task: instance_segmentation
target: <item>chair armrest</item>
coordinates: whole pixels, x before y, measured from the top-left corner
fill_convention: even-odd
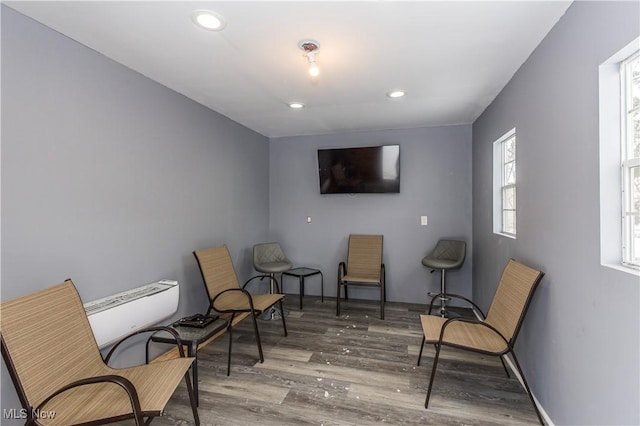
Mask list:
[[[214,301],[223,294],[229,292],[240,292],[242,293],[249,298],[251,298],[251,294],[246,290],[243,288],[231,288],[222,291],[213,297],[212,302]]]
[[[346,263],[343,261],[339,263],[338,270],[338,280],[340,281],[343,276],[346,275]]]
[[[246,296],[249,303],[251,313],[255,312],[254,311],[253,300],[251,295],[248,291],[243,288],[233,288],[227,289],[219,293],[211,300],[210,304],[216,311],[221,312],[234,312],[235,310],[222,309],[222,310],[215,309],[215,302],[217,298],[224,294],[228,292],[240,292]]]
[[[68,384],[57,390],[46,398],[34,411],[41,411],[47,403],[56,396],[71,389],[82,386],[99,383],[113,383],[124,389],[130,400],[136,424],[137,425],[145,425],[138,395],[133,383],[124,377],[116,375],[105,375],[103,376],[98,376],[81,379]]]
[[[275,284],[276,293],[280,293],[279,283],[278,282],[276,278],[270,275],[266,274],[262,274],[260,275],[254,276],[249,279],[243,284],[242,289],[244,290],[248,284],[254,280],[259,278],[261,279],[268,278],[274,282]]]
[[[138,330],[127,335],[114,344],[104,359],[105,364],[109,364],[108,363],[111,357],[119,345],[128,339],[136,335],[144,333],[161,331],[165,331],[171,334],[175,340],[180,356],[181,357],[185,357],[184,351],[182,345],[179,335],[173,328],[165,326],[151,326],[153,327],[148,327]]]
[[[437,298],[442,297],[446,297],[460,299],[465,301],[472,305],[480,314],[483,321],[486,317],[484,312],[480,309],[478,305],[473,302],[469,299],[460,295],[448,293],[438,293],[433,296],[430,303],[428,313],[431,314],[432,308],[434,303]]]
[[[507,339],[494,327],[487,323],[483,321],[476,320],[456,317],[457,318],[449,318],[442,326],[438,342],[438,344],[441,344],[446,329],[451,323],[458,322],[462,322],[480,325],[484,327],[488,328],[500,337],[510,349],[511,345]]]

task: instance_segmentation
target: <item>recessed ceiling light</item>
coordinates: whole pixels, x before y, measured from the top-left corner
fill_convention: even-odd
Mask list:
[[[192,21],[200,27],[207,30],[214,31],[219,31],[225,28],[226,22],[224,18],[219,14],[215,12],[207,10],[197,10],[192,13]]]
[[[406,95],[406,92],[402,90],[392,90],[394,91],[387,92],[386,96],[390,98],[398,98],[402,97]]]
[[[300,102],[292,102],[288,104],[289,107],[293,109],[300,109],[304,107],[304,104]]]

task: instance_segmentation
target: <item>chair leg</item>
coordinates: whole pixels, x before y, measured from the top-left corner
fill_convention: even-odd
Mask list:
[[[200,421],[199,416],[197,409],[197,402],[189,373],[189,371],[187,371],[184,376],[191,406],[193,414],[195,426],[200,425]]]
[[[425,408],[428,408],[429,401],[435,376],[438,361],[441,348],[442,344],[436,344],[436,352],[432,369],[432,371],[428,388],[428,390],[425,402]]]
[[[445,269],[441,269],[441,295],[442,293],[441,302],[441,306],[440,313],[443,318],[448,316],[447,313],[446,300],[444,295],[446,294],[446,280],[445,282],[446,277],[446,273]]]
[[[336,303],[336,316],[340,317],[340,302],[341,296],[340,298],[341,286],[339,280],[337,284]]]
[[[380,303],[381,319],[384,320],[384,316],[385,298],[385,290],[384,281],[382,281],[381,288],[380,299]]]
[[[520,366],[514,351],[512,349],[511,353],[513,356],[513,360],[516,367],[524,385],[526,391],[528,395],[536,413],[540,424],[544,426],[544,422],[537,406],[534,399],[523,372]]]
[[[263,363],[264,361],[263,351],[262,351],[260,335],[259,336],[259,331],[256,318],[256,313],[252,313],[252,317],[254,328],[259,354],[260,363]]]
[[[424,346],[426,341],[426,338],[423,333],[422,341],[420,350],[419,355],[417,362],[417,366],[420,366],[421,358],[423,351]]]
[[[227,376],[230,376],[231,357],[232,349],[232,323],[230,319],[230,321],[227,330],[229,337],[228,350],[227,371]]]
[[[288,334],[287,327],[286,328],[285,314],[283,306],[282,299],[279,301],[279,305],[281,316],[284,332],[284,333],[285,338]]]
[[[510,374],[506,365],[504,358],[506,355],[499,356],[502,363],[502,365],[505,371],[508,378],[510,378]]]

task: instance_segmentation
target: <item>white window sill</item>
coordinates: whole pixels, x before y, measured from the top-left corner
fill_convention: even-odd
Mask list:
[[[503,233],[494,231],[494,234],[500,236],[505,237],[516,240],[516,235]]]
[[[602,267],[603,266],[619,271],[630,274],[635,276],[640,277],[640,270],[629,267],[623,265],[617,264],[602,263]]]

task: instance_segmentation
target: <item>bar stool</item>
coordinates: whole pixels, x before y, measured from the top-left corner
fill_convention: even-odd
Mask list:
[[[440,293],[428,293],[430,297],[437,296],[440,300],[440,316],[444,318],[450,315],[446,304],[449,299],[446,295],[446,271],[449,270],[459,269],[463,264],[466,256],[466,241],[450,240],[441,239],[430,253],[422,259],[422,264],[426,267],[431,269],[431,274],[436,270],[441,270],[441,284]]]
[[[264,278],[270,278],[270,292],[275,293],[279,292],[277,288],[277,281],[275,277],[276,273],[281,273],[292,269],[292,263],[285,255],[279,243],[275,242],[261,243],[253,245],[253,265],[255,270],[264,274]],[[264,312],[259,318],[265,320],[271,320],[280,319],[280,313],[273,307],[269,310]]]

